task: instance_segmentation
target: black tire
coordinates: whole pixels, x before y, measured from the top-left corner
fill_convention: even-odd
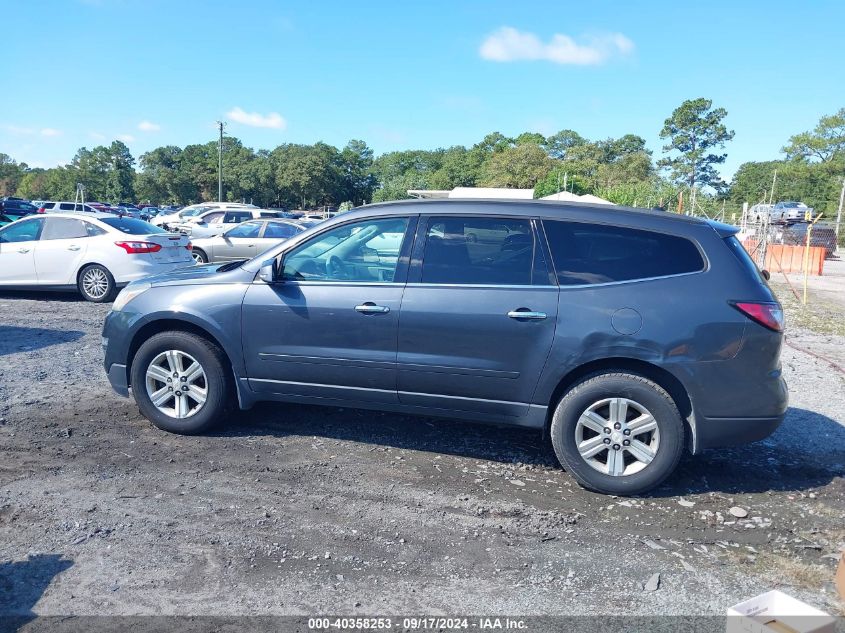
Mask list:
[[[219,347],[205,339],[192,333],[175,331],[156,334],[143,343],[136,354],[132,363],[130,379],[135,400],[142,414],[160,429],[174,433],[189,435],[204,433],[220,422],[231,410],[234,400],[232,377],[225,354]],[[206,401],[189,417],[181,419],[165,414],[153,403],[147,390],[146,373],[153,360],[162,353],[174,349],[195,359],[205,373]]]
[[[192,256],[197,264],[202,264],[210,262],[208,256],[202,249],[197,248],[192,248]]]
[[[78,274],[77,285],[79,291],[83,298],[90,302],[101,303],[112,301],[116,293],[116,284],[112,275],[108,269],[101,265],[97,264],[91,264],[82,268]],[[95,278],[98,283],[92,283]]]
[[[621,372],[608,372],[589,376],[571,388],[559,402],[554,412],[550,432],[553,448],[559,461],[581,486],[596,492],[618,495],[637,495],[653,489],[665,480],[677,467],[684,448],[684,425],[677,407],[671,396],[657,383],[638,375]],[[639,471],[628,475],[613,476],[595,469],[579,453],[576,443],[576,429],[579,418],[592,405],[604,398],[628,398],[644,406],[656,421],[659,434],[659,442],[652,461]]]

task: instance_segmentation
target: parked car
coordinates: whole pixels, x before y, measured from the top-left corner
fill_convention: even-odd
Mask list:
[[[834,255],[837,249],[837,242],[834,226],[816,224],[810,232],[810,247],[824,247],[826,252],[826,257],[830,257]],[[787,224],[777,236],[775,240],[783,244],[805,246],[807,242],[807,234],[809,223],[805,222],[798,222]]]
[[[16,198],[6,198],[0,201],[0,212],[15,220],[38,212],[38,207],[27,201]]]
[[[175,212],[168,214],[160,215],[153,219],[153,223],[157,225],[166,227],[172,230],[185,219],[199,215],[204,212],[214,209],[256,209],[255,205],[248,205],[237,203],[228,203],[210,202],[194,205],[186,206]]]
[[[209,237],[222,234],[247,220],[262,218],[277,218],[276,212],[256,208],[254,209],[237,208],[235,209],[210,209],[196,216],[186,218],[173,229],[186,234],[193,238]]]
[[[775,205],[763,203],[758,203],[749,208],[747,217],[750,222],[755,223],[774,223],[782,220],[782,210],[777,213],[778,214],[773,213]]]
[[[100,211],[86,203],[81,203],[65,201],[60,201],[56,202],[52,201],[42,202],[42,206],[37,211],[38,214],[47,213],[77,212],[92,213],[99,213]]]
[[[790,201],[780,202],[775,204],[772,213],[777,216],[783,221],[802,221],[812,217],[813,209],[804,204],[805,203]]]
[[[314,224],[280,219],[263,219],[246,221],[220,235],[192,240],[192,252],[194,260],[200,264],[211,262],[221,262],[248,259],[310,228]]]
[[[117,288],[137,279],[191,265],[190,244],[186,237],[171,234],[140,220],[101,213],[52,213],[45,216],[34,216],[19,220],[0,229],[0,288],[26,288],[48,290],[78,289],[85,299],[95,302],[109,301]]]
[[[784,314],[764,278],[735,237],[736,227],[686,216],[641,210],[540,202],[423,201],[366,206],[317,225],[248,261],[195,267],[132,283],[119,294],[104,324],[105,370],[115,390],[126,397],[130,388],[142,413],[160,429],[183,434],[202,433],[224,420],[232,406],[249,407],[264,400],[369,408],[536,428],[549,436],[558,459],[583,486],[609,494],[639,494],[656,486],[674,471],[685,447],[693,452],[763,439],[779,427],[788,404],[779,362]]]

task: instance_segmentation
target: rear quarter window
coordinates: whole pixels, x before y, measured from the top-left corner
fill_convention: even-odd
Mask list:
[[[543,224],[551,252],[559,285],[582,285],[630,281],[703,271],[706,264],[697,246],[690,240],[682,237],[645,230],[614,226],[544,220]]]

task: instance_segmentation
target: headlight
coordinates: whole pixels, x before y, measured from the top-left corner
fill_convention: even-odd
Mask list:
[[[112,311],[120,311],[134,298],[151,288],[151,284],[148,282],[143,282],[141,283],[133,283],[122,289],[116,298],[112,306]]]

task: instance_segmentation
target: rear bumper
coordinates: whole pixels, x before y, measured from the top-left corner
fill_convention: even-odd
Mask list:
[[[741,418],[707,418],[696,421],[697,449],[728,447],[746,444],[766,438],[778,428],[786,415],[782,414],[777,416],[767,417]]]

